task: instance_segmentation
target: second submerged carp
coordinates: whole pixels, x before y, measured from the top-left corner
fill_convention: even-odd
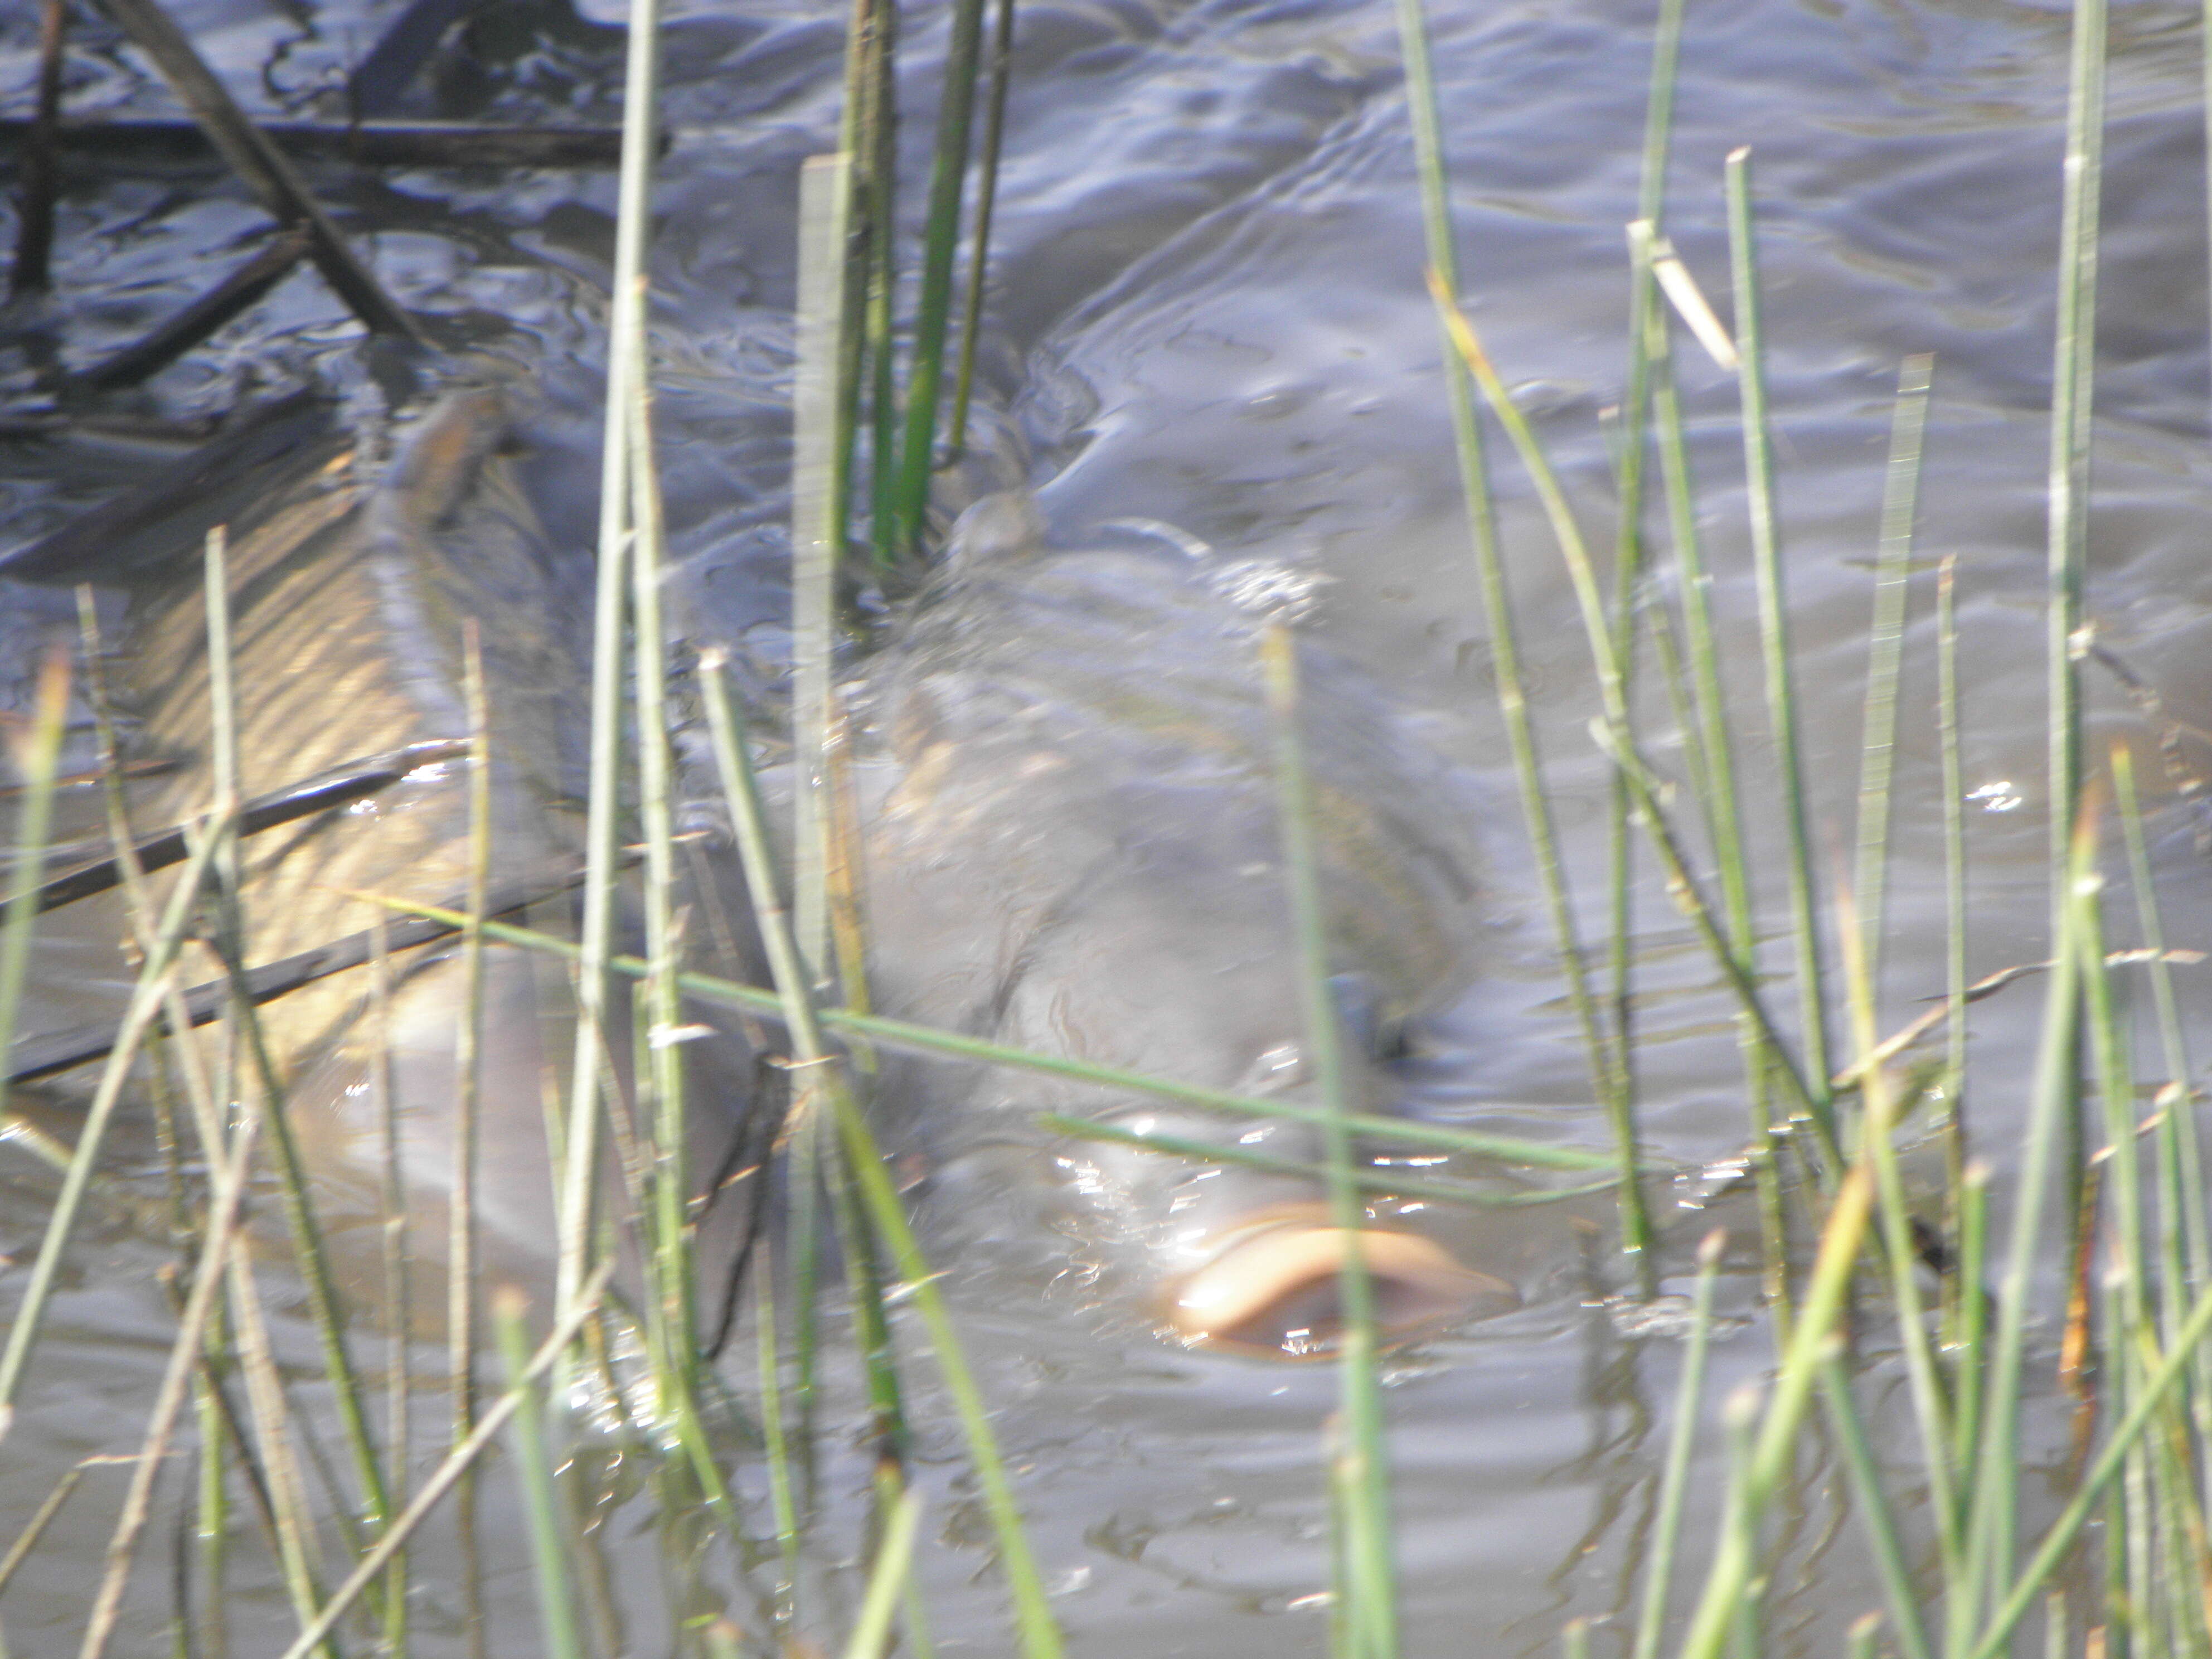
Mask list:
[[[1048,551],[1029,498],[1010,494],[980,501],[957,526],[942,569],[870,663],[858,698],[878,783],[864,813],[870,994],[879,1012],[1027,1049],[1289,1103],[1320,1104],[1301,1026],[1300,968],[1283,864],[1273,732],[1262,698],[1257,641],[1283,572],[1133,550]],[[1031,1073],[898,1061],[880,1090],[895,1130],[942,1170],[979,1160],[1003,1181],[1008,1148],[1025,1149],[1082,1195],[1083,1231],[1155,1285],[1164,1321],[1187,1340],[1279,1355],[1324,1352],[1338,1335],[1343,1238],[1325,1216],[1319,1180],[1184,1161],[1115,1144],[1038,1138],[1031,1121],[1044,1111],[1107,1121],[1137,1133],[1242,1146],[1291,1164],[1320,1165],[1323,1139],[1310,1124],[1232,1119]],[[1323,652],[1300,646],[1317,858],[1355,1110],[1389,1111],[1400,1088],[1390,1066],[1411,1024],[1467,985],[1486,916],[1464,804],[1370,680]],[[1501,1282],[1462,1267],[1430,1238],[1386,1225],[1363,1234],[1385,1337],[1401,1340],[1512,1300]]]

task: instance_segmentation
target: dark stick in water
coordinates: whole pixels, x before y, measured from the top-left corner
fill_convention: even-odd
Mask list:
[[[446,120],[337,122],[303,119],[258,122],[256,131],[285,155],[295,160],[343,161],[379,167],[499,168],[607,168],[617,165],[620,130],[608,127],[510,126]],[[216,155],[204,129],[194,121],[169,118],[70,118],[59,122],[54,139],[60,152],[96,158],[105,171],[118,174],[154,173],[205,161]],[[29,143],[36,124],[23,118],[0,119],[0,144]]]
[[[983,131],[981,141],[977,199],[952,404],[946,435],[948,459],[957,459],[964,452],[984,294],[1011,71],[1015,0],[997,0]]]
[[[283,231],[210,290],[172,316],[142,340],[71,380],[67,391],[92,394],[134,385],[154,375],[259,301],[309,252],[312,239],[304,227]]]
[[[48,287],[57,185],[57,133],[59,123],[65,0],[44,0],[41,21],[40,70],[36,114],[28,127],[29,139],[21,163],[19,230],[11,287],[15,295],[44,290]]]
[[[371,928],[250,970],[243,976],[243,995],[256,1006],[276,1000],[317,981],[368,963],[374,954],[376,929]],[[19,1042],[9,1054],[9,1085],[39,1080],[104,1056],[113,1048],[116,1022],[108,1020]],[[386,951],[395,952],[432,944],[465,931],[460,923],[425,917],[409,917],[382,923]],[[486,916],[507,916],[574,889],[582,880],[579,872],[556,882],[495,888],[485,904]],[[194,987],[184,995],[191,1024],[206,1024],[220,1016],[234,991],[226,978]]]
[[[248,836],[372,796],[423,766],[465,756],[469,747],[465,739],[421,742],[362,760],[308,781],[252,799],[240,810],[238,834]],[[119,860],[111,857],[78,866],[44,884],[37,891],[37,909],[41,913],[116,887],[122,878]],[[149,872],[180,863],[189,855],[185,827],[179,826],[137,839],[132,848],[143,869]]]
[[[331,220],[311,197],[285,157],[255,128],[175,23],[151,0],[97,0],[101,9],[146,52],[217,149],[269,212],[287,227],[305,226],[313,236],[315,262],[337,292],[371,331],[418,341],[416,327],[347,246]]]

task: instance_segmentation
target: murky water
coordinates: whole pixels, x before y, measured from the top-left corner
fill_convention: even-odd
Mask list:
[[[1486,649],[1442,404],[1391,10],[1382,0],[1026,1],[1022,18],[984,354],[986,444],[1069,538],[1105,520],[1161,520],[1237,555],[1264,552],[1326,572],[1317,627],[1425,714],[1433,738],[1492,781],[1503,894],[1532,892],[1491,704]],[[1692,0],[1666,227],[1726,313],[1721,157],[1753,145],[1803,726],[1824,862],[1849,845],[1869,580],[1899,358],[1937,355],[1920,552],[1957,555],[1974,862],[1970,971],[2042,956],[2043,494],[2067,21],[2047,7]],[[959,1287],[1057,1607],[1080,1651],[1218,1656],[1320,1650],[1328,1573],[1318,1453],[1334,1383],[1325,1370],[1284,1370],[1177,1353],[1085,1307],[1030,1252],[994,1254]],[[1492,1227],[1482,1264],[1516,1280],[1522,1312],[1465,1330],[1407,1362],[1392,1390],[1408,1652],[1543,1652],[1566,1617],[1627,1607],[1626,1568],[1640,1559],[1679,1348],[1595,1304],[1619,1278],[1603,1236],[1557,1214]],[[774,676],[785,650],[791,249],[797,162],[831,146],[840,7],[675,7],[667,46],[669,114],[654,253],[658,376],[685,629]],[[1620,395],[1629,219],[1648,71],[1649,9],[1618,0],[1437,4],[1432,15],[1473,319],[1565,471],[1587,528],[1610,532],[1606,413]],[[2212,606],[2201,526],[2209,464],[2201,86],[2194,10],[2174,3],[2123,6],[2115,23],[2089,605],[2102,640],[2166,697],[2171,713],[2212,727]],[[381,276],[442,336],[525,362],[545,389],[556,458],[593,443],[611,176],[315,172],[317,188],[357,228]],[[63,205],[53,311],[0,353],[0,380],[14,399],[41,350],[75,366],[115,349],[242,256],[262,219],[212,170],[100,179],[79,170]],[[13,1434],[6,1510],[16,1519],[80,1455],[132,1446],[167,1337],[152,1229],[110,1210],[86,1241]],[[1504,966],[1452,1016],[1421,1106],[1456,1121],[1602,1145],[1533,902],[1501,899]],[[1696,1168],[1742,1140],[1735,1048],[1708,965],[1649,878],[1641,898],[1644,1122],[1657,1156]],[[1580,900],[1595,936],[1604,842],[1594,693],[1570,595],[1524,480],[1495,463],[1526,649]],[[492,120],[614,118],[621,57],[611,13],[506,8],[483,43],[488,75],[454,62],[417,89],[415,111]],[[1930,576],[1915,581],[1899,774],[1886,1017],[1942,990],[1942,911]],[[352,327],[312,271],[122,405],[198,419],[319,370],[358,386]],[[1732,380],[1686,348],[1680,360],[1742,759],[1756,800],[1769,799]],[[174,10],[255,108],[312,111],[394,7],[194,0]],[[1777,1651],[1832,1650],[1848,1621],[1875,1604],[1863,1549],[1814,1470],[1787,1524],[1791,1571],[1775,1582]],[[925,1434],[932,1607],[945,1652],[1005,1650],[979,1519],[948,1428]],[[0,545],[64,520],[143,465],[143,442],[110,435],[0,444]],[[6,1597],[16,1652],[70,1651],[119,1480],[98,1471]],[[2032,991],[1980,1006],[1975,1101],[1980,1149],[2002,1171],[2027,1057]],[[76,34],[72,108],[114,113],[167,108],[161,92],[103,28]],[[501,1651],[531,1651],[526,1585],[503,1481],[489,1483]],[[2203,869],[2179,833],[2160,840],[2168,928],[2184,944],[2212,940]],[[15,587],[0,610],[0,672],[17,681],[67,606]],[[1771,1353],[1747,1278],[1708,1399],[1757,1376]],[[0,1174],[0,1244],[27,1261],[46,1188],[12,1164]],[[46,957],[35,1013],[56,1016],[104,971],[86,942]],[[823,1488],[849,1540],[865,1462],[831,1422]],[[924,9],[908,22],[910,106],[931,107],[943,20]],[[27,107],[32,27],[0,20],[0,76],[11,113]],[[2146,733],[2116,686],[2093,675],[2095,740]],[[647,1573],[659,1547],[631,1504],[607,1530],[617,1559]],[[1688,1180],[1666,1194],[1678,1273],[1705,1220]],[[1721,1490],[1713,1434],[1694,1483],[1689,1537],[1711,1537]],[[282,1627],[273,1578],[241,1586],[233,1624]],[[149,1564],[133,1605],[150,1622],[167,1607]],[[554,519],[580,553],[589,525],[580,501]],[[1761,888],[1779,927],[1779,866]]]

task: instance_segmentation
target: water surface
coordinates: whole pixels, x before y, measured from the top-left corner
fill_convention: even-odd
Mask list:
[[[1414,711],[1494,801],[1500,966],[1447,1021],[1419,1104],[1441,1117],[1604,1146],[1533,890],[1491,698],[1489,651],[1450,450],[1390,7],[1383,0],[1026,0],[1020,23],[976,441],[1004,478],[1024,478],[1075,539],[1113,520],[1176,525],[1230,556],[1281,559],[1327,574],[1316,626]],[[1752,145],[1802,731],[1824,864],[1847,845],[1882,455],[1901,357],[1937,356],[1918,553],[1956,556],[1966,697],[1974,972],[2040,958],[2043,512],[2066,52],[2065,14],[1978,0],[1692,0],[1665,228],[1726,316],[1723,157]],[[1271,1655],[1326,1644],[1325,1371],[1245,1364],[1170,1350],[1040,1254],[981,1255],[957,1288],[1058,1608],[1079,1653]],[[1621,1287],[1603,1206],[1489,1226],[1484,1265],[1516,1280],[1522,1310],[1432,1343],[1395,1367],[1392,1390],[1407,1652],[1534,1653],[1575,1613],[1601,1620],[1601,1652],[1628,1605],[1626,1571],[1640,1559],[1680,1347],[1603,1305]],[[833,143],[842,9],[802,0],[674,5],[652,314],[683,626],[774,688],[787,653],[785,475],[795,169]],[[1445,1],[1432,9],[1468,308],[1603,544],[1612,532],[1607,415],[1619,397],[1650,9],[1639,0]],[[2181,720],[2212,727],[2204,569],[2209,388],[2199,42],[2193,9],[2131,3],[2117,10],[2105,212],[2090,608],[2101,639]],[[585,558],[613,180],[608,175],[312,172],[379,274],[441,337],[525,365],[545,392],[551,520]],[[97,361],[244,255],[263,221],[212,169],[107,179],[72,168],[50,309],[18,307],[0,342],[0,389],[35,403],[35,369]],[[7,1450],[15,1518],[78,1457],[131,1448],[167,1346],[153,1174],[85,1238]],[[1728,1005],[1647,872],[1638,897],[1644,1121],[1655,1156],[1693,1173],[1662,1188],[1669,1291],[1709,1221],[1697,1175],[1737,1155],[1746,1132]],[[1585,928],[1601,922],[1602,771],[1587,649],[1533,496],[1501,445],[1492,459],[1522,636]],[[1782,926],[1733,381],[1685,343],[1680,362],[1770,931]],[[612,9],[515,5],[410,97],[412,112],[611,121],[621,83]],[[116,408],[167,422],[203,418],[317,374],[371,398],[355,329],[311,270]],[[1885,1022],[1943,988],[1931,575],[1915,578],[1905,671]],[[365,0],[191,0],[173,9],[255,111],[334,108],[335,88],[397,8]],[[1835,1650],[1844,1625],[1876,1603],[1861,1539],[1840,1524],[1815,1446],[1790,1513],[1790,1568],[1774,1581],[1776,1653]],[[1001,1652],[987,1542],[941,1413],[919,1452],[933,1504],[924,1559],[939,1650]],[[102,498],[153,453],[143,438],[87,434],[0,444],[0,545],[27,539]],[[18,1653],[72,1651],[120,1477],[96,1472],[0,1606]],[[1978,1149],[2009,1170],[2038,999],[2031,989],[1977,1007]],[[69,83],[74,112],[166,112],[167,95],[104,27],[75,25]],[[825,1425],[825,1570],[851,1550],[867,1472],[844,1395]],[[496,1651],[534,1651],[522,1557],[502,1478],[489,1482]],[[1747,1268],[1730,1281],[1705,1415],[1771,1353]],[[0,594],[0,667],[18,705],[38,641],[70,625],[65,595]],[[2168,933],[2212,942],[2203,871],[2172,812],[2159,821]],[[99,940],[58,934],[33,1014],[59,1020],[113,979]],[[284,1624],[279,1587],[243,1551],[233,1622],[240,1652]],[[10,1159],[0,1246],[27,1262],[48,1188]],[[903,98],[933,108],[942,12],[910,8]],[[611,1551],[649,1581],[659,1544],[641,1499],[605,1529]],[[2090,677],[2093,745],[2148,731],[2112,682]],[[33,30],[0,21],[0,89],[27,110]],[[1722,1483],[1716,1431],[1703,1441],[1687,1535],[1711,1535]],[[708,1570],[756,1628],[767,1568]],[[145,1642],[168,1605],[150,1564],[133,1593]],[[426,1598],[424,1650],[446,1651],[450,1598]],[[1864,1396],[1901,1421],[1878,1355]],[[2060,1440],[2039,1417],[2031,1436],[2055,1469]],[[150,1144],[126,1139],[131,1167],[150,1171]]]

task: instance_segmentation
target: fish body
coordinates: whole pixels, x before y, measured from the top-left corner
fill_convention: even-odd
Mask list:
[[[574,566],[559,556],[520,486],[507,394],[480,386],[448,391],[391,431],[331,430],[234,494],[226,555],[238,782],[242,799],[283,787],[381,750],[469,738],[468,637],[481,660],[489,751],[489,868],[495,893],[538,896],[528,921],[566,933],[584,846],[579,780],[588,670]],[[331,1234],[367,1244],[381,1212],[386,1091],[395,1115],[410,1253],[422,1267],[442,1269],[454,1183],[458,1066],[468,991],[461,948],[452,942],[391,958],[388,1002],[377,1008],[368,968],[336,975],[263,1006],[258,1013]],[[381,912],[366,894],[452,907],[469,890],[472,822],[466,760],[426,764],[371,797],[240,841],[238,888],[246,963],[272,963],[374,926]],[[553,1255],[553,1183],[547,1147],[574,1042],[575,1009],[564,970],[544,957],[492,944],[485,947],[478,1041],[476,1222],[485,1274],[543,1289]],[[179,823],[205,809],[219,783],[201,562],[177,549],[160,576],[134,591],[120,687],[145,750],[180,762],[146,816]],[[704,1083],[700,1155],[710,1169],[726,1146],[750,1061],[698,1043],[690,1056]],[[626,1026],[610,1034],[610,1049],[626,1059]]]
[[[879,1012],[1018,1048],[1305,1107],[1317,1104],[1282,854],[1274,728],[1261,696],[1257,644],[1282,574],[1126,550],[1046,551],[1026,497],[998,495],[963,518],[940,570],[848,689],[860,733],[862,897],[870,999]],[[556,556],[517,480],[506,397],[483,387],[450,392],[390,435],[388,460],[337,422],[226,474],[211,521],[226,522],[238,788],[246,797],[284,788],[365,756],[467,737],[465,639],[476,619],[490,737],[489,856],[498,883],[558,888],[580,865],[580,815],[574,805],[587,662],[570,562]],[[1277,1354],[1322,1352],[1334,1334],[1343,1246],[1313,1176],[1214,1166],[1038,1132],[1041,1113],[1088,1117],[1140,1133],[1220,1142],[1311,1170],[1325,1148],[1310,1123],[1222,1118],[1039,1074],[889,1058],[872,1096],[889,1140],[920,1155],[947,1193],[978,1170],[1076,1199],[1090,1230],[1157,1297],[1164,1323],[1186,1339]],[[1466,800],[1370,680],[1322,650],[1301,643],[1304,731],[1334,986],[1356,1109],[1389,1111],[1400,1091],[1390,1064],[1409,1030],[1477,972],[1490,921]],[[331,1232],[367,1243],[380,1235],[386,1093],[394,1109],[411,1254],[442,1267],[453,1180],[465,973],[457,945],[395,957],[387,1007],[375,1006],[367,971],[346,971],[264,1006],[259,1013]],[[248,964],[289,957],[373,924],[369,894],[450,905],[468,884],[471,821],[465,765],[434,760],[375,795],[243,841],[239,888]],[[481,1010],[477,1223],[487,1274],[542,1284],[553,1252],[549,1128],[563,1097],[575,1015],[564,976],[541,957],[489,945]],[[198,562],[139,535],[125,688],[145,750],[179,762],[149,814],[178,823],[203,809],[218,786],[206,605]],[[1384,1226],[1364,1235],[1388,1331],[1414,1335],[1511,1294],[1415,1233]],[[694,1169],[718,1167],[750,1103],[754,1051],[732,1032],[688,1048]],[[693,891],[702,906],[742,905],[721,858]],[[530,918],[559,931],[569,907],[555,901]],[[696,932],[739,937],[741,916]],[[702,1238],[707,1272],[727,1248]]]
[[[883,1012],[1020,1048],[1247,1095],[1316,1104],[1284,860],[1273,726],[1263,698],[1258,644],[1267,613],[1203,559],[1119,550],[1045,551],[1030,507],[1002,495],[970,509],[943,570],[867,667],[863,709],[883,776],[865,831],[870,995]],[[1321,1217],[1316,1182],[1036,1135],[1038,1113],[1065,1113],[1316,1166],[1324,1156],[1319,1131],[1281,1120],[1237,1121],[1025,1072],[914,1065],[883,1091],[895,1127],[943,1168],[981,1148],[1025,1146],[1042,1151],[1163,1295],[1167,1322],[1188,1337],[1279,1352],[1326,1347],[1341,1240]],[[1344,662],[1303,643],[1301,724],[1312,783],[1314,838],[1354,1109],[1389,1111],[1399,1090],[1389,1064],[1410,1028],[1463,988],[1478,968],[1490,921],[1466,801],[1371,682]],[[1395,1322],[1407,1334],[1505,1291],[1411,1237],[1373,1247]]]

